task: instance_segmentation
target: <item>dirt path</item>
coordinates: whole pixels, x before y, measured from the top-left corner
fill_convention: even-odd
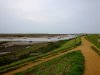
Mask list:
[[[100,56],[89,47],[92,45],[94,44],[92,44],[82,37],[82,45],[72,50],[81,50],[81,51],[83,54],[85,58],[85,70],[84,75],[100,75]],[[60,56],[69,52],[70,51],[66,52],[63,52],[53,56],[45,59],[46,58],[40,58],[38,62],[33,63],[29,63],[29,64],[20,68],[4,74],[2,75],[14,75],[15,73],[23,71],[36,65],[40,65],[39,64],[50,60]]]
[[[95,46],[94,45],[82,37],[82,45],[77,48],[77,49],[81,50],[81,51],[83,54],[85,58],[85,70],[84,75],[100,75],[100,57],[96,52],[92,50],[91,46]]]
[[[90,46],[94,45],[92,44],[83,38],[82,37],[83,41],[83,45],[82,49],[81,49],[85,57],[85,62],[86,60],[85,64],[86,62],[85,66],[86,64],[86,69],[84,73],[84,75],[100,75],[100,57],[95,51],[94,52]]]

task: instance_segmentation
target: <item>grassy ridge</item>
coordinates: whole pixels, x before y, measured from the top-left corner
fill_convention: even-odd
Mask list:
[[[46,62],[34,67],[20,73],[15,74],[18,75],[82,75],[84,70],[84,58],[80,51],[74,51],[69,53],[54,59],[47,62]]]
[[[77,39],[76,37],[76,42],[75,44],[75,39],[70,40],[66,43],[64,44],[59,48],[54,50],[53,52],[57,52],[60,51],[74,47],[76,47],[80,45],[81,44],[81,40],[79,36]]]
[[[93,43],[96,47],[100,48],[100,36],[96,34],[90,34],[92,35],[88,35],[87,34],[86,39]]]
[[[41,55],[40,54],[36,56],[30,56],[29,57],[16,62],[12,63],[8,65],[5,65],[6,66],[0,67],[0,73],[4,73],[5,72],[11,71],[24,65],[26,65],[26,62],[28,62],[31,61],[33,62],[39,58],[41,58],[41,57],[46,57],[46,56],[52,55],[53,53],[56,53],[65,50],[68,51],[69,47],[70,49],[77,46],[81,44],[81,41],[80,38],[77,38],[76,46],[75,46],[75,39],[72,39],[72,40],[68,40],[67,41],[65,40],[65,41],[60,41],[56,43],[56,45],[60,46],[58,48],[57,47],[55,48],[54,46],[55,46],[55,43],[54,46],[51,45],[49,47],[45,49],[45,46],[44,49],[42,50],[43,52],[37,50],[37,53],[39,52],[40,53],[41,52]],[[43,50],[46,50],[46,52],[44,51]],[[50,48],[49,50],[48,48]],[[51,49],[53,49],[51,50]],[[33,52],[34,53],[34,51]],[[52,47],[52,48],[51,47]],[[40,49],[41,50],[41,49]]]
[[[92,46],[91,47],[99,56],[100,54],[100,49],[99,51],[96,47]]]

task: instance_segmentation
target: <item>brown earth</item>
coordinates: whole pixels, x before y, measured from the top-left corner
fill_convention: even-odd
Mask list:
[[[84,75],[100,75],[100,57],[97,53],[92,50],[90,46],[95,46],[89,42],[83,37],[82,38],[82,45],[72,50],[71,51],[76,50],[81,50],[81,51],[83,54],[85,58],[85,68]],[[45,58],[44,57],[39,59],[40,60],[34,63],[27,63],[29,64],[20,68],[4,74],[2,75],[14,75],[15,73],[23,71],[36,65],[38,65],[42,63],[50,60],[60,56],[69,52],[69,51],[67,52],[63,52],[58,54],[51,57]]]
[[[81,50],[85,58],[85,70],[84,75],[100,75],[100,56],[93,50],[92,50],[91,46],[95,46],[93,44],[86,40],[87,39],[82,38],[82,44],[79,48],[78,46],[78,49]]]
[[[93,44],[88,41],[84,38],[82,36],[82,45],[76,48],[76,50],[81,50],[81,51],[85,58],[85,68],[84,75],[100,75],[100,56],[93,50],[92,50],[91,46],[95,46]]]

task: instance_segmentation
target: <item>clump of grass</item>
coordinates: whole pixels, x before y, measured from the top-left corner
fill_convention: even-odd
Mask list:
[[[84,58],[81,52],[79,51],[73,51],[71,52],[70,52],[64,55],[49,61],[36,66],[27,70],[16,74],[17,75],[82,75],[84,71]]]
[[[99,51],[96,47],[92,46],[91,47],[99,56],[100,54],[100,49]]]

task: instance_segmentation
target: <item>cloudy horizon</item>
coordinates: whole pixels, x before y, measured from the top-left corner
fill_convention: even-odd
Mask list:
[[[70,33],[100,33],[100,14],[100,9],[99,11],[100,5],[100,1],[98,0],[0,0],[0,33],[59,33],[57,34],[61,33],[65,34]]]

